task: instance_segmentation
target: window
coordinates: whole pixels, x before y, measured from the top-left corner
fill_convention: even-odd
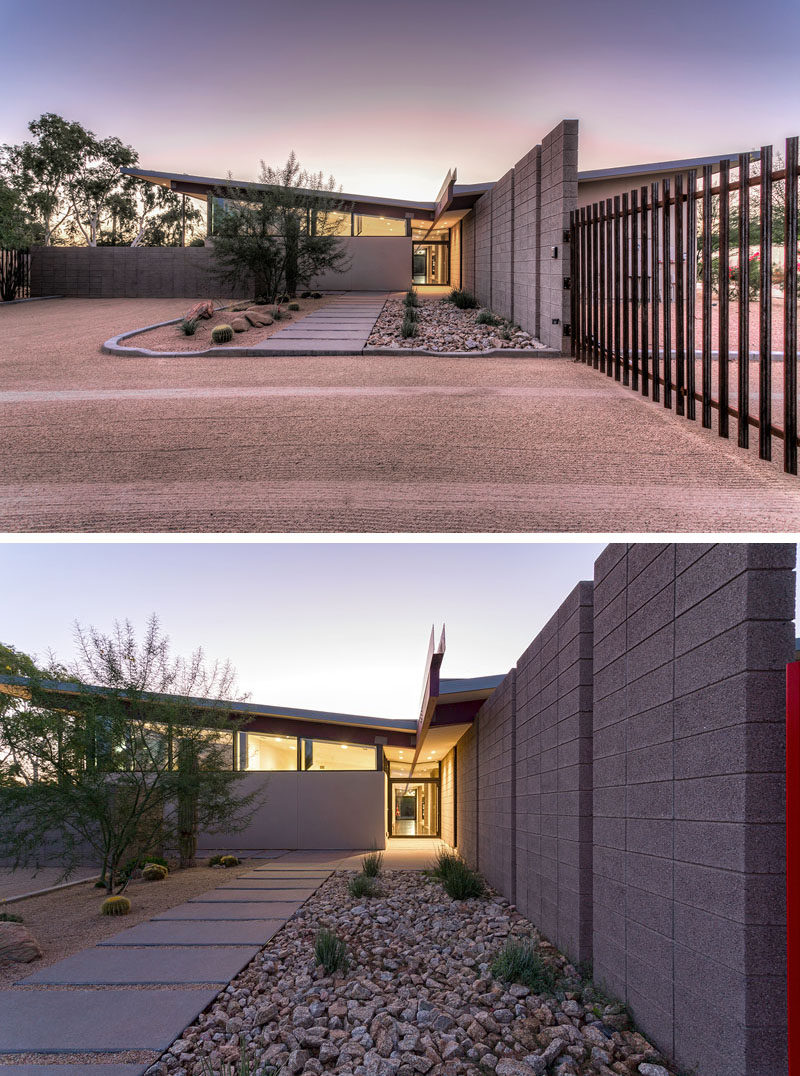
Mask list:
[[[321,212],[311,209],[312,234],[328,236],[349,236],[351,232],[351,213],[337,211]]]
[[[281,736],[253,733],[242,734],[245,744],[241,754],[241,760],[245,769],[259,771],[297,771],[297,737]]]
[[[439,779],[439,762],[419,762],[413,771],[413,777],[417,779]],[[390,769],[389,776],[392,778],[406,778],[412,776],[412,768],[410,762],[404,762],[390,761]]]
[[[376,748],[352,744],[336,743],[319,740],[304,740],[304,770],[376,770]]]
[[[354,235],[359,236],[407,236],[406,219],[389,218],[377,216],[368,216],[355,214],[354,219]]]

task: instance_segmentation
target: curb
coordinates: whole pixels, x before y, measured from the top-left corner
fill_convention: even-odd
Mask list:
[[[24,303],[44,301],[46,300],[63,298],[66,296],[60,295],[45,295],[5,301],[0,303],[0,308],[13,305]]]
[[[0,907],[27,899],[88,883],[93,882],[93,877],[88,877],[69,882],[65,882],[52,886],[11,897],[0,900]]]

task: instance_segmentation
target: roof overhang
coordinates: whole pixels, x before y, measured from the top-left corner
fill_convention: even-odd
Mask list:
[[[738,163],[739,153],[726,155],[675,160],[578,172],[578,182],[582,184],[609,180],[617,178],[633,178],[639,175],[675,174],[711,165],[715,172],[719,171],[719,161],[727,161],[731,163]],[[748,153],[751,160],[758,160],[760,156],[759,151],[752,151]]]

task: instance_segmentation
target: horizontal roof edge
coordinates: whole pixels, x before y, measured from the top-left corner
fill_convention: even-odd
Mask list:
[[[715,164],[722,160],[733,162],[738,161],[739,153],[726,155],[717,155],[687,159],[657,162],[600,169],[578,172],[578,182],[588,182],[632,175],[679,171],[710,164]],[[747,151],[751,160],[759,159],[759,151]]]

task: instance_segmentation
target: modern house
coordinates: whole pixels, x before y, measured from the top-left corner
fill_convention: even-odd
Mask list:
[[[572,960],[592,963],[594,980],[627,1004],[640,1028],[682,1067],[709,1076],[787,1076],[786,823],[786,756],[787,672],[796,683],[795,578],[796,545],[772,543],[730,544],[639,544],[608,546],[596,561],[593,581],[579,582],[505,675],[454,680],[441,677],[445,639],[428,648],[417,720],[394,721],[258,704],[231,705],[250,719],[246,731],[230,741],[231,764],[247,771],[243,782],[267,784],[268,800],[247,831],[231,840],[237,848],[383,848],[387,839],[440,835]],[[68,707],[70,685],[53,683],[53,697]],[[798,860],[794,833],[787,853]]]

